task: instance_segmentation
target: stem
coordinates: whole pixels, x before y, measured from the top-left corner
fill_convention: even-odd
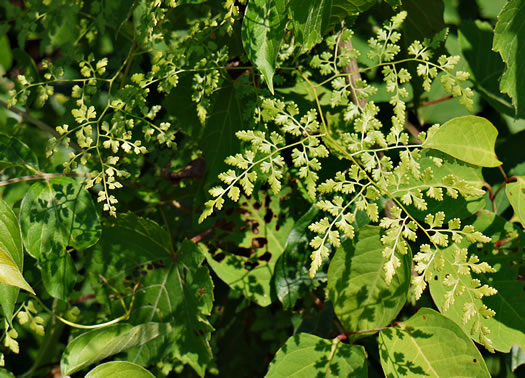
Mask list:
[[[27,372],[19,377],[33,377],[35,373],[43,363],[49,359],[53,355],[56,350],[56,346],[58,341],[62,334],[64,328],[64,324],[62,322],[58,321],[57,317],[52,316],[49,326],[47,328],[52,331],[46,333],[43,343],[41,344],[39,352],[32,367]],[[59,300],[55,299],[52,306],[55,311]]]
[[[433,105],[443,102],[447,101],[453,98],[452,94],[447,96],[444,96],[444,97],[429,101],[425,102],[420,105],[420,107],[430,106]]]
[[[9,185],[15,183],[27,181],[40,180],[44,180],[48,181],[52,178],[59,177],[90,177],[90,174],[86,173],[43,173],[39,174],[32,175],[19,177],[2,181],[0,181],[0,187]]]
[[[56,137],[60,136],[56,130],[42,121],[37,119],[30,115],[27,111],[20,109],[16,107],[9,107],[6,101],[0,99],[0,106],[1,106],[18,115],[24,120],[29,123],[34,125],[40,129],[49,133]]]

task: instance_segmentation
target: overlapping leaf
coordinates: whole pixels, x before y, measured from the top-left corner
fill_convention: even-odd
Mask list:
[[[482,284],[487,284],[495,288],[498,292],[494,295],[480,300],[467,290],[463,295],[455,297],[454,304],[443,314],[455,321],[466,333],[470,335],[474,322],[479,321],[481,326],[487,327],[490,331],[489,337],[496,351],[509,352],[514,343],[525,347],[525,295],[523,291],[523,284],[518,281],[518,266],[521,256],[512,251],[522,251],[525,239],[519,229],[500,217],[487,211],[483,211],[473,224],[476,229],[491,237],[493,242],[480,251],[472,246],[470,252],[479,256],[481,260],[487,262],[496,269],[497,273],[481,274],[474,277],[470,274],[458,276],[464,285],[470,285],[472,278],[478,278]],[[443,251],[444,267],[429,283],[431,295],[438,308],[442,311],[446,294],[451,288],[444,285],[443,278],[447,275],[457,279],[457,266],[454,265],[453,250],[449,248]],[[476,309],[484,304],[496,313],[493,317],[487,318],[476,315],[464,323],[465,305],[473,303]],[[499,240],[506,240],[505,244],[495,250],[494,245]],[[472,335],[477,342],[479,339],[479,334]]]
[[[516,181],[506,184],[506,194],[508,199],[523,227],[525,227],[525,176],[519,176]]]
[[[304,377],[304,378],[321,376],[326,377],[368,377],[367,373],[366,354],[362,346],[344,344],[337,340],[327,340],[310,334],[300,333],[290,337],[277,353],[270,365],[266,378],[289,377]]]
[[[112,361],[100,365],[96,367],[86,374],[85,378],[104,378],[108,377],[119,378],[127,378],[131,377],[136,378],[154,378],[154,375],[139,365],[132,363],[124,361]]]
[[[440,127],[425,140],[423,147],[436,149],[446,153],[458,159],[474,165],[485,167],[495,167],[502,164],[495,155],[494,148],[496,139],[498,132],[491,122],[484,118],[475,116],[464,116],[455,118],[447,122]]]
[[[61,372],[65,375],[70,375],[108,357],[138,345],[146,343],[166,333],[170,328],[167,324],[150,322],[134,326],[130,324],[118,324],[87,332],[79,336],[69,343],[62,356],[61,363]]]
[[[362,228],[357,236],[357,242],[348,241],[337,251],[330,264],[328,275],[328,284],[329,296],[334,305],[334,311],[347,332],[377,328],[387,325],[395,318],[406,301],[410,280],[410,254],[398,255],[402,265],[397,269],[392,282],[388,285],[385,279],[384,265],[386,261],[382,254],[384,246],[381,242],[380,228],[367,226]]]
[[[490,377],[487,367],[480,353],[474,344],[454,322],[433,310],[427,308],[423,308],[406,321],[400,322],[395,327],[380,331],[379,342],[381,364],[386,376],[419,376],[442,377],[459,376]],[[436,345],[440,346],[438,352]]]

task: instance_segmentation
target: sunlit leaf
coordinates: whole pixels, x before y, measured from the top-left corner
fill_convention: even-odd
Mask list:
[[[501,164],[495,155],[494,148],[496,139],[498,132],[491,122],[484,118],[475,116],[456,117],[441,126],[425,140],[423,147],[436,149],[446,153],[458,159],[474,165],[485,167],[495,167]]]
[[[109,377],[118,378],[152,378],[155,376],[141,366],[130,362],[122,361],[112,361],[100,365],[96,367],[86,374],[85,378],[105,378]]]
[[[520,176],[522,177],[517,177],[516,181],[506,184],[506,194],[508,199],[523,227],[525,227],[525,176]]]
[[[290,337],[277,353],[269,366],[269,370],[266,376],[267,378],[302,377],[306,378],[319,376],[328,377],[368,377],[365,351],[362,346],[344,344],[337,340],[329,340],[305,333],[300,333]]]
[[[407,320],[399,323],[394,327],[381,331],[379,337],[379,344],[381,363],[386,376],[420,376],[439,377],[462,376],[491,377],[482,356],[474,344],[454,322],[433,310],[426,308],[421,308],[417,313]],[[439,344],[439,352],[435,347]]]

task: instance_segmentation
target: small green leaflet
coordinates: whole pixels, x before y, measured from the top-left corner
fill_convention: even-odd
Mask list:
[[[242,37],[243,45],[249,59],[263,75],[266,82],[271,92],[274,93],[273,84],[273,78],[275,71],[276,60],[285,31],[285,27],[288,20],[287,0],[252,0],[249,1],[243,21],[242,30]]]
[[[525,176],[521,176],[514,182],[507,183],[505,188],[507,197],[517,216],[523,227],[525,227]]]
[[[495,142],[498,134],[497,130],[491,122],[484,118],[475,116],[465,116],[452,119],[441,126],[435,132],[430,132],[423,145],[424,148],[431,148],[439,150],[448,154],[458,159],[474,165],[485,167],[496,167],[502,164],[497,158],[494,151]]]
[[[112,361],[100,365],[91,370],[84,378],[105,378],[109,377],[114,378],[154,378],[154,375],[145,369],[141,366],[130,362],[122,361]]]
[[[480,378],[485,377],[490,377],[485,361],[473,342],[463,332],[455,323],[432,309],[423,308],[406,321],[400,322],[394,327],[381,331],[378,339],[380,352],[381,364],[387,377],[409,376],[426,377],[455,377],[459,376]],[[439,344],[439,349],[435,348]]]
[[[298,378],[302,377],[306,378],[315,377],[352,377],[363,378],[368,376],[365,350],[362,346],[352,345],[341,343],[339,339],[329,340],[305,333],[299,333],[289,338],[283,347],[278,351],[270,365],[266,378],[282,378],[293,377]]]
[[[146,343],[169,331],[169,325],[161,323],[148,322],[137,326],[122,323],[87,332],[79,336],[69,343],[64,352],[61,359],[61,372],[65,375],[70,375],[85,368],[90,365],[132,347]]]
[[[525,106],[525,88],[523,84],[525,81],[525,68],[522,63],[525,59],[525,49],[520,44],[525,38],[525,29],[522,27],[525,22],[525,0],[509,0],[498,16],[498,21],[496,25],[493,44],[493,50],[499,52],[506,65],[506,69],[501,78],[500,85],[500,90],[511,97],[514,108],[517,112]]]

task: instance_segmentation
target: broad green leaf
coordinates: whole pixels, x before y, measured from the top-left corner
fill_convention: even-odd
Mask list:
[[[14,374],[13,374],[7,370],[6,369],[0,368],[0,378],[15,378]],[[0,354],[0,358],[2,355],[3,354]]]
[[[266,82],[271,92],[273,93],[273,78],[275,71],[276,60],[285,31],[286,24],[288,19],[287,0],[251,0],[248,4],[243,20],[242,29],[242,39],[244,48],[249,59],[263,75]]]
[[[320,281],[326,281],[326,275],[319,271],[313,280],[310,278],[308,269],[310,261],[311,249],[309,246],[308,227],[313,221],[319,212],[319,208],[314,205],[295,223],[293,229],[289,233],[284,252],[279,258],[275,266],[274,281],[277,296],[285,308],[291,308],[302,295],[318,285]]]
[[[380,227],[364,226],[356,236],[356,242],[349,240],[345,242],[332,259],[328,272],[328,283],[329,297],[334,306],[334,310],[344,329],[348,332],[370,329],[386,326],[395,318],[405,303],[410,283],[411,259],[410,253],[396,256],[400,259],[401,265],[397,269],[390,285],[386,284],[384,266],[386,260],[382,254],[384,247],[381,241],[381,231]]]
[[[86,374],[85,378],[106,378],[110,377],[115,378],[154,378],[154,375],[147,370],[141,366],[130,362],[124,361],[112,361],[100,365],[96,367]]]
[[[443,283],[443,279],[448,275],[454,279],[458,277],[457,268],[454,263],[453,247],[442,250],[442,255],[444,263],[442,270],[436,273],[433,279],[429,283],[431,295],[436,305],[444,315],[456,322],[469,336],[476,320],[490,330],[489,336],[495,350],[508,353],[514,343],[525,347],[525,294],[523,290],[523,284],[518,281],[518,269],[525,238],[521,230],[511,223],[488,211],[482,211],[473,224],[475,229],[492,238],[492,242],[485,245],[482,249],[478,249],[476,245],[470,246],[470,253],[479,256],[480,260],[489,263],[498,272],[473,275],[469,274],[459,276],[461,283],[469,287],[472,278],[479,279],[482,285],[487,284],[499,291],[493,296],[485,297],[481,300],[476,297],[467,289],[462,295],[456,296],[454,302],[447,311],[443,311],[445,293],[452,289]],[[464,305],[473,303],[477,309],[484,304],[496,312],[495,316],[487,319],[478,315],[464,322]],[[505,244],[496,248],[494,244],[501,240],[506,240]],[[470,336],[479,341],[479,333]],[[464,244],[459,245],[464,248],[469,244],[464,240]]]
[[[504,71],[505,66],[500,56],[492,50],[493,41],[494,35],[493,26],[487,22],[477,20],[473,21],[469,20],[465,20],[460,24],[459,34],[459,38],[462,54],[469,65],[471,76],[474,80],[476,87],[485,99],[498,110],[514,116],[515,112],[511,100],[507,95],[500,92],[499,83],[499,79]]]
[[[525,59],[525,49],[520,45],[525,39],[525,31],[522,27],[525,22],[525,0],[509,0],[499,15],[495,30],[493,46],[494,51],[499,52],[506,65],[506,69],[500,81],[500,90],[509,95],[512,99],[512,103],[517,113],[521,111],[525,105],[525,88],[522,86],[525,81],[525,68],[522,63]]]
[[[494,149],[496,139],[498,132],[491,122],[484,118],[475,116],[465,116],[455,118],[442,125],[433,133],[428,136],[422,147],[436,149],[446,153],[458,159],[474,165],[485,167],[495,167],[501,165],[495,154]]]
[[[507,183],[505,188],[507,197],[510,203],[513,208],[516,215],[520,221],[523,227],[525,227],[525,176],[517,177],[517,180],[513,182]]]
[[[479,351],[474,344],[455,323],[437,312],[427,308],[423,308],[406,321],[400,322],[394,327],[381,331],[378,338],[381,362],[386,377],[414,376],[439,377],[490,377],[485,361]]]
[[[321,42],[323,32],[329,22],[332,0],[291,0],[289,4],[294,36],[296,41],[301,46],[301,52],[306,52],[310,50],[317,44]]]
[[[0,32],[0,66],[4,67],[3,68],[3,71],[6,72],[10,69],[12,64],[13,58],[7,34],[2,34],[4,33]]]
[[[236,132],[247,127],[242,117],[242,114],[246,105],[235,83],[231,81],[230,85],[227,85],[218,91],[216,101],[206,124],[200,146],[202,148],[206,161],[207,176],[216,180],[217,175],[225,170],[227,166],[223,160],[228,156],[238,152],[240,145],[238,139],[234,136]]]
[[[452,198],[445,193],[448,186],[443,184],[444,179],[451,175],[463,180],[464,183],[473,187],[480,188],[484,181],[481,167],[475,166],[456,159],[446,154],[436,150],[428,149],[423,149],[419,161],[421,172],[431,167],[433,173],[431,178],[416,178],[411,175],[406,182],[398,186],[390,185],[389,190],[395,197],[400,198],[414,187],[420,188],[424,194],[424,198],[427,203],[427,209],[422,211],[411,205],[408,208],[411,214],[418,219],[423,219],[429,213],[435,213],[442,210],[446,215],[446,219],[459,218],[463,219],[477,212],[485,207],[485,199],[481,196],[468,196],[464,197],[460,194],[456,199]],[[441,187],[443,191],[443,200],[441,201],[428,197],[428,189],[432,187]],[[437,167],[433,160],[437,158],[441,160],[441,166]],[[452,185],[451,188],[457,188],[457,185]]]
[[[57,177],[44,182],[38,182],[32,185],[22,202],[20,212],[20,220],[24,244],[29,253],[38,260],[46,258],[55,253],[59,254],[67,245],[80,250],[90,247],[98,241],[101,228],[97,212],[90,194],[74,179],[65,177]]]
[[[144,344],[169,331],[169,327],[165,324],[149,322],[135,326],[128,324],[117,324],[94,330],[85,333],[79,336],[68,344],[62,356],[60,365],[62,374],[66,375],[70,375],[85,368],[90,365],[135,346]]]
[[[348,17],[356,16],[361,13],[367,10],[378,2],[374,0],[331,0],[330,18],[328,30],[332,27],[337,27]]]
[[[15,215],[9,206],[0,198],[0,305],[3,313],[10,323],[12,318],[14,308],[18,294],[18,287],[35,294],[33,290],[24,278],[22,274],[23,262],[23,250],[19,225]]]
[[[254,198],[246,200],[246,203],[240,216],[236,214],[226,218],[227,222],[234,222],[235,228],[233,232],[227,231],[221,236],[221,230],[216,230],[219,234],[220,247],[214,255],[206,254],[207,261],[218,277],[234,289],[241,290],[244,296],[262,306],[268,306],[272,301],[272,280],[275,264],[284,251],[287,238],[293,226],[293,220],[290,216],[279,220],[279,215],[284,216],[280,207],[280,201],[290,190],[283,190],[278,196],[272,197],[268,194],[270,201],[268,206],[264,206],[266,196],[262,196],[258,201]]]
[[[185,240],[173,256],[155,265],[144,277],[136,294],[135,303],[130,322],[139,324],[152,321],[169,323],[171,327],[170,333],[165,333],[156,340],[133,349],[128,352],[128,360],[143,365],[153,364],[163,358],[175,358],[190,365],[199,376],[203,376],[207,369],[213,369],[214,365],[210,342],[211,332],[213,328],[207,320],[210,315],[213,304],[213,284],[207,267],[203,266],[205,249],[189,241]],[[150,248],[155,249],[160,247],[156,244],[152,244]]]
[[[299,333],[289,338],[286,342],[276,354],[270,365],[266,378],[294,377],[298,378],[323,377],[367,377],[368,375],[365,350],[362,346],[352,345],[341,343],[337,338],[333,340],[324,339],[307,333]]]
[[[55,253],[44,256],[39,259],[38,266],[41,271],[43,283],[48,293],[53,297],[66,301],[70,299],[69,296],[72,291],[74,286],[77,281],[77,271],[71,256],[67,251],[63,250],[59,253]]]
[[[0,169],[4,169],[13,166],[30,167],[34,169],[38,169],[38,159],[34,153],[27,145],[16,138],[1,134],[0,135]]]

